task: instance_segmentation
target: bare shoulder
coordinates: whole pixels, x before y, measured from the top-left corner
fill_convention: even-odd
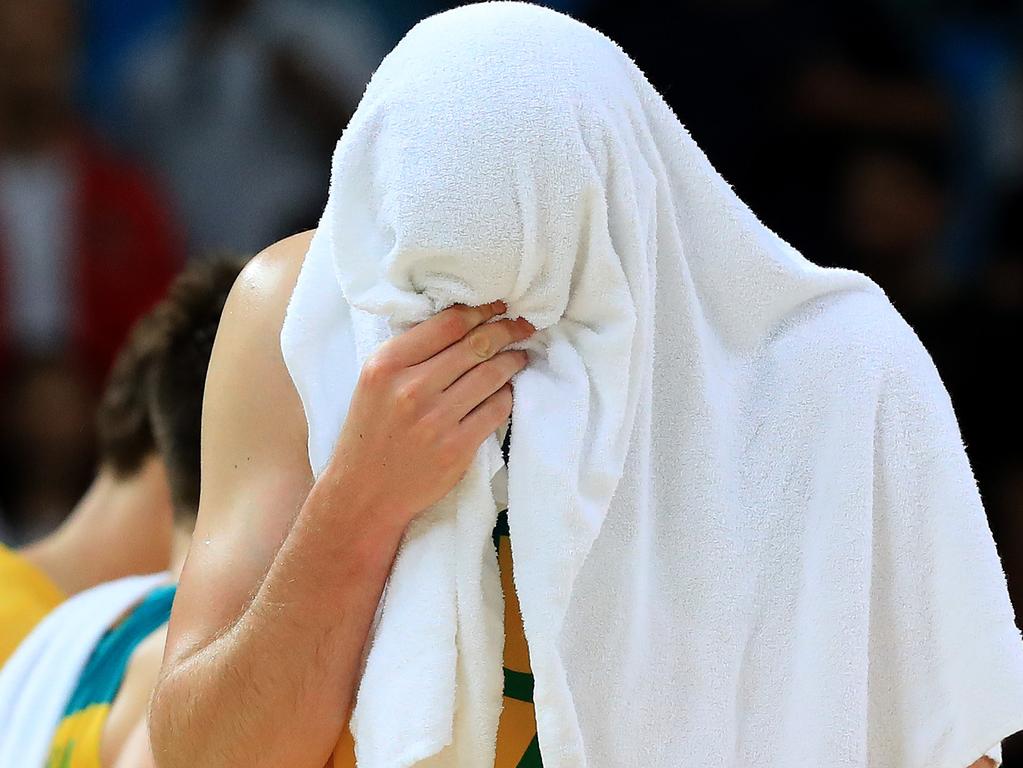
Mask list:
[[[240,274],[225,308],[225,321],[240,320],[248,324],[255,322],[262,328],[282,325],[285,312],[314,233],[310,230],[284,239],[273,244],[252,258]]]

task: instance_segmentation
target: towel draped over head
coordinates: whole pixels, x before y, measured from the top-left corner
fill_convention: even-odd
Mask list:
[[[858,272],[817,267],[757,220],[721,177],[631,59],[605,36],[555,11],[516,2],[487,2],[443,13],[419,23],[382,62],[335,151],[328,201],[293,295],[282,335],[283,353],[308,417],[310,462],[318,475],[329,460],[362,364],[383,340],[455,303],[478,305],[500,299],[540,330],[523,343],[532,360],[515,378],[508,498],[514,574],[532,664],[539,740],[546,768],[674,768],[683,765],[964,767],[1023,723],[1023,658],[1002,572],[947,394],[926,351],[877,286]],[[497,437],[490,437],[457,487],[409,526],[382,598],[351,722],[360,767],[478,767],[492,764],[501,700],[502,596],[491,534],[496,515],[490,479],[502,464]]]

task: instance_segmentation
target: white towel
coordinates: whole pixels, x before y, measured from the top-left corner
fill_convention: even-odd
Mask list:
[[[308,417],[310,460],[317,475],[329,460],[361,364],[383,339],[456,302],[479,305],[499,298],[541,330],[523,344],[532,360],[515,378],[508,486],[514,573],[533,668],[539,741],[546,768],[675,768],[682,765],[964,768],[1005,735],[1023,727],[1023,652],[999,561],[946,391],[925,349],[876,285],[859,273],[817,267],[759,222],[720,176],[630,58],[612,40],[565,16],[530,4],[489,2],[448,11],[419,23],[383,61],[334,154],[329,199],[288,309],[281,346]],[[497,437],[490,437],[457,488],[408,529],[382,600],[351,722],[360,768],[491,765],[501,701],[502,601],[491,533],[496,511],[490,481],[501,462]]]
[[[53,610],[25,639],[0,671],[0,768],[42,768],[48,756],[54,734],[83,668],[99,640],[118,618],[158,585],[171,579],[168,573],[129,577],[105,583],[74,596]]]

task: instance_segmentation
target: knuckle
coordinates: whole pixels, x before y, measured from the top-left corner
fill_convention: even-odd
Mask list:
[[[476,357],[482,359],[487,359],[492,356],[494,349],[494,343],[485,326],[475,329],[467,335],[467,342],[469,347]]]
[[[503,356],[496,358],[487,366],[487,374],[488,384],[495,390],[506,382],[513,371],[508,364],[507,356]]]
[[[490,406],[491,412],[496,416],[505,417],[511,413],[513,399],[510,386],[506,385],[492,396]]]
[[[420,383],[416,380],[410,380],[402,383],[395,389],[394,396],[394,402],[396,407],[407,413],[417,411],[422,398],[422,389]]]
[[[519,370],[518,354],[514,351],[506,351],[497,356],[493,359],[491,383],[497,386],[506,382]]]
[[[388,378],[391,372],[391,366],[389,361],[386,356],[377,353],[368,358],[364,364],[361,372],[360,377],[365,383],[372,385],[378,385]]]
[[[441,415],[436,411],[431,411],[423,416],[418,423],[420,437],[423,443],[427,445],[437,445],[443,440],[445,433],[443,426]]]
[[[505,363],[510,376],[519,371],[528,360],[527,353],[523,350],[509,350],[506,356]]]
[[[445,314],[441,321],[441,331],[448,337],[461,337],[467,332],[470,326],[465,311],[457,307],[446,309]]]

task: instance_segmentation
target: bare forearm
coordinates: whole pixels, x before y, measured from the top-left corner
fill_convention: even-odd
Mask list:
[[[361,654],[402,531],[380,524],[364,502],[343,491],[332,477],[325,476],[314,487],[252,601],[236,622],[208,643],[168,667],[153,699],[151,726],[155,757],[160,768],[236,765],[320,768],[328,757],[351,706]]]
[[[529,322],[493,319],[508,309],[501,301],[479,307],[452,306],[382,344],[363,365],[327,470],[316,483],[292,525],[281,519],[303,494],[291,495],[306,467],[294,463],[306,446],[281,418],[239,423],[250,414],[235,401],[239,396],[252,408],[259,406],[253,392],[270,392],[287,401],[290,384],[277,351],[255,349],[247,364],[266,373],[266,381],[242,380],[229,358],[211,361],[203,418],[203,503],[199,511],[200,538],[212,534],[213,548],[193,550],[185,567],[168,635],[169,655],[152,703],[150,723],[156,762],[162,768],[225,766],[321,768],[335,744],[349,710],[366,638],[401,535],[411,518],[447,495],[466,471],[485,439],[510,417],[512,401],[511,377],[529,362],[525,351],[499,351],[535,331]],[[243,290],[225,337],[218,332],[217,345],[249,349],[252,330],[239,324],[250,313]],[[281,509],[249,510],[243,501],[256,485],[284,501]],[[253,599],[247,602],[245,575],[267,561],[270,565]],[[257,548],[271,536],[285,538],[275,556]],[[238,553],[230,542],[242,542],[250,559],[236,568]],[[266,428],[266,424],[284,425],[283,434]],[[242,520],[267,529],[253,532]],[[298,402],[292,416],[302,418]],[[255,306],[264,299],[250,294]]]

